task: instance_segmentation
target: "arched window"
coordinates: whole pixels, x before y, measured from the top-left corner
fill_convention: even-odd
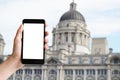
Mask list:
[[[25,80],[32,80],[31,76],[25,76]]]
[[[34,80],[41,80],[41,77],[40,76],[36,76],[35,75]]]

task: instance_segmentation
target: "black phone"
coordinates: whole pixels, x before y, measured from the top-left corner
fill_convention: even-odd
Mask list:
[[[43,19],[24,19],[22,23],[23,23],[23,27],[22,38],[22,44],[21,53],[22,51],[21,58],[22,56],[21,60],[23,64],[44,64],[45,54],[44,44],[45,44],[44,40],[45,36],[45,20]]]

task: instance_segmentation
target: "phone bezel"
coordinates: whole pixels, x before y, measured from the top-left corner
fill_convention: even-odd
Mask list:
[[[23,64],[44,64],[45,61],[45,49],[43,44],[43,59],[25,59],[23,58],[23,47],[24,47],[24,44],[23,44],[23,39],[25,39],[23,37],[24,36],[24,29],[23,29],[23,32],[22,32],[21,61]],[[23,26],[24,26],[25,23],[33,23],[34,24],[34,23],[37,23],[37,24],[44,24],[44,38],[43,38],[43,42],[45,45],[44,38],[45,38],[45,20],[44,19],[23,19],[22,24],[23,24]],[[24,28],[24,27],[23,27]]]

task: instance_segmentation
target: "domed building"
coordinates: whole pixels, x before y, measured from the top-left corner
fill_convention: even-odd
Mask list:
[[[89,47],[90,43],[89,45],[90,41],[90,33],[88,29],[87,28],[87,24],[86,26],[85,20],[82,14],[76,10],[76,3],[72,2],[70,5],[70,10],[63,14],[61,18],[60,19],[59,24],[58,22],[58,27],[54,28],[53,31],[53,50],[58,50],[63,49],[69,51],[73,54],[81,55],[84,54],[90,54],[90,49]]]
[[[84,16],[78,11],[76,10],[77,4],[73,2],[70,5],[70,9],[62,15],[59,21],[59,22],[55,28],[54,27],[52,32],[53,36],[53,39],[52,46],[50,46],[49,50],[46,50],[45,57],[45,64],[41,66],[42,65],[26,65],[21,69],[17,71],[7,80],[120,80],[120,53],[113,53],[113,52],[112,48],[108,49],[108,45],[107,40],[105,37],[101,38],[91,38],[90,32],[87,28],[87,27]],[[92,40],[92,46],[90,49],[90,40]]]

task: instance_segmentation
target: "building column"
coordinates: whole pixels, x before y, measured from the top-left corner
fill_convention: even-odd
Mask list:
[[[64,71],[61,66],[60,73],[60,80],[64,80]]]
[[[68,32],[68,44],[71,43],[71,32]]]
[[[87,76],[86,70],[85,68],[84,71],[84,80],[86,80],[86,74]]]
[[[25,69],[23,69],[22,80],[24,80],[25,74]]]
[[[57,69],[57,80],[59,80],[60,76],[59,78],[60,73],[59,75],[59,69]]]
[[[48,79],[47,73],[47,69],[44,69],[44,80],[48,80],[47,77]]]
[[[16,72],[11,76],[13,76],[13,80],[15,80],[15,78]]]
[[[44,80],[48,80],[46,78],[46,69],[44,69]]]
[[[90,39],[88,35],[87,43],[87,47],[90,48],[89,46],[90,44]]]
[[[85,41],[85,46],[87,46],[87,36],[86,34]]]
[[[95,69],[95,80],[98,80],[98,71],[99,70]]]
[[[63,80],[62,77],[62,73],[63,75],[62,71],[62,67],[60,67],[60,77],[59,75],[60,78],[58,79]]]
[[[81,35],[81,45],[83,45],[83,32]]]
[[[76,41],[75,39],[76,42],[74,43],[78,44],[79,42],[79,33],[77,32],[75,33],[76,37]]]
[[[75,69],[73,69],[73,80],[75,80]]]
[[[44,69],[42,67],[42,73],[41,80],[44,80]]]
[[[34,80],[34,69],[32,67],[32,80]]]
[[[107,71],[108,75],[108,79],[106,80],[111,80],[111,74],[110,65],[108,65],[108,73]]]
[[[61,33],[61,44],[64,44],[64,33]]]
[[[55,39],[54,46],[54,50],[57,50],[57,33],[55,31]]]

